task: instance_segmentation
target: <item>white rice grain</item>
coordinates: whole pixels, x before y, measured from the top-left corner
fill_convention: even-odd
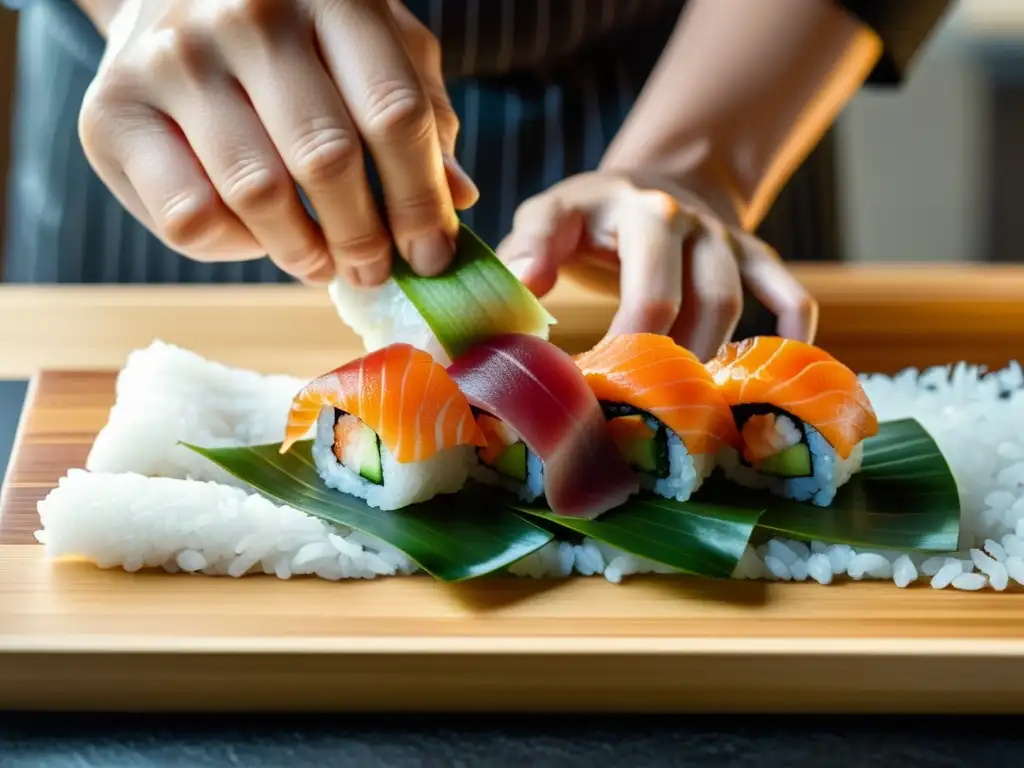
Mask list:
[[[963,573],[953,578],[951,584],[956,589],[968,591],[976,591],[984,588],[987,582],[985,576],[979,573]]]
[[[841,574],[846,573],[849,564],[855,553],[852,548],[847,545],[830,545],[826,551],[826,554],[829,560],[834,574]]]
[[[909,556],[904,554],[897,558],[892,568],[893,574],[893,579],[897,587],[905,588],[911,583],[917,580],[918,576],[917,570]]]
[[[950,558],[946,562],[931,580],[931,587],[935,589],[943,589],[950,585],[954,579],[963,574],[962,563],[958,560]]]
[[[1009,585],[1009,575],[1007,569],[1003,563],[997,561],[988,574],[988,579],[991,586],[997,591],[1003,591],[1007,589]]]
[[[787,581],[792,579],[792,575],[786,563],[782,560],[772,555],[767,555],[764,560],[765,565],[770,572],[778,579]]]
[[[1007,559],[1005,566],[1010,577],[1020,585],[1024,585],[1024,559],[1016,556],[1012,556]]]
[[[807,560],[807,571],[809,576],[820,584],[826,585],[832,583],[833,579],[833,573],[831,563],[828,557],[821,553],[815,553]]]
[[[991,574],[994,567],[999,565],[998,561],[987,555],[979,549],[971,549],[971,555],[973,564],[978,570],[987,575]]]
[[[860,580],[866,577],[883,579],[891,577],[892,569],[891,563],[881,555],[874,553],[862,553],[854,556],[849,562],[846,573],[854,580]]]
[[[782,541],[777,539],[773,539],[768,542],[767,555],[772,557],[784,563],[787,567],[798,560],[798,554]]]
[[[984,550],[994,559],[998,561],[1002,561],[1006,559],[1007,554],[1003,546],[999,543],[991,539],[986,539],[984,543]]]
[[[792,563],[789,567],[792,578],[795,581],[804,581],[807,579],[809,571],[807,561],[802,559],[798,559]]]

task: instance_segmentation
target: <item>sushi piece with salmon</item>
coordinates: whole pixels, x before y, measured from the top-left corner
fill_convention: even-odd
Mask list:
[[[855,373],[824,350],[812,345],[779,337],[763,336],[726,344],[706,366],[733,413],[742,440],[740,452],[726,452],[721,465],[727,477],[746,487],[766,489],[778,496],[822,506],[831,504],[839,488],[861,469],[864,440],[878,433],[878,419]]]
[[[543,497],[551,511],[559,515],[593,519],[622,504],[640,488],[627,463],[623,460],[605,424],[600,405],[568,354],[534,335],[508,334],[490,338],[461,355],[447,370],[468,399],[484,437],[472,474],[475,479],[513,492],[523,501],[532,502]]]
[[[717,466],[717,458],[724,448],[737,449],[740,444],[738,432],[726,401],[699,358],[664,335],[637,333],[606,338],[591,350],[576,357],[575,361],[601,405],[608,422],[608,427],[622,455],[635,472],[641,487],[663,497],[686,502]]]
[[[366,355],[315,379],[298,392],[291,405],[281,453],[285,453],[316,424],[312,455],[318,471],[328,487],[363,499],[372,507],[391,510],[461,490],[467,480],[475,448],[486,444],[466,399],[448,373],[427,352],[399,342]]]

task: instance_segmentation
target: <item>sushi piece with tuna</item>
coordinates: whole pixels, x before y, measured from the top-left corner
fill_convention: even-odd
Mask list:
[[[741,451],[726,454],[721,466],[729,478],[743,486],[766,489],[782,497],[828,507],[839,488],[860,470],[864,440],[878,433],[878,419],[855,373],[822,349],[805,343],[777,337],[756,337],[725,345],[706,367],[731,408],[742,439]]]
[[[458,492],[466,482],[475,447],[485,444],[467,401],[443,367],[428,354],[407,344],[393,344],[366,355],[312,381],[293,398],[281,452],[285,453],[316,424],[312,454],[318,471],[328,487],[364,499],[370,506],[382,509],[398,509],[442,494]]]
[[[588,352],[576,357],[576,363],[601,405],[619,450],[637,474],[641,487],[666,498],[687,501],[717,465],[717,457],[724,447],[739,448],[739,436],[728,405],[701,361],[692,353],[676,344],[668,336],[639,333],[608,337]]]
[[[598,402],[569,355],[540,338],[523,334],[497,336],[474,346],[447,369],[474,410],[486,444],[478,449],[479,463],[473,472],[476,479],[508,489],[527,502],[544,497],[550,509],[558,515],[594,518],[623,503],[639,489],[638,482],[613,441]]]

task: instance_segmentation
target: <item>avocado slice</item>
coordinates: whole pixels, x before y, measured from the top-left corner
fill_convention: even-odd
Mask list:
[[[803,443],[799,443],[767,458],[759,464],[758,469],[761,473],[781,477],[803,477],[812,475],[812,465],[810,452],[808,446]]]
[[[527,476],[527,447],[521,440],[505,448],[494,462],[493,467],[499,473],[522,482],[526,482]]]
[[[646,439],[636,439],[625,441],[620,444],[620,450],[625,461],[641,471],[653,474],[657,473],[659,469],[658,454],[655,438]]]

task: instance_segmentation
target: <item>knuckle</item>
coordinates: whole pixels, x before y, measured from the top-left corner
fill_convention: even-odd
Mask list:
[[[102,144],[108,135],[112,126],[112,118],[108,101],[104,92],[104,87],[99,81],[95,81],[86,92],[79,112],[78,127],[79,136],[84,150],[87,155],[95,148]]]
[[[427,28],[421,28],[413,32],[409,37],[409,44],[414,54],[425,66],[440,69],[442,58],[442,49],[439,41]]]
[[[389,209],[399,224],[398,228],[402,229],[407,232],[416,232],[436,228],[445,223],[443,212],[444,208],[440,195],[436,189],[424,189],[411,192],[389,203]]]
[[[292,186],[287,175],[273,171],[258,159],[246,159],[239,162],[231,169],[222,185],[221,194],[228,206],[237,211],[245,213],[255,213],[279,206],[287,200],[292,191]]]
[[[700,297],[701,310],[705,313],[709,313],[720,318],[732,320],[740,316],[743,310],[743,297],[741,292],[708,292]]]
[[[167,199],[161,207],[158,219],[159,226],[164,237],[171,246],[178,249],[187,250],[207,240],[216,230],[220,223],[220,215],[212,196],[193,190],[185,190]]]
[[[654,332],[662,332],[670,327],[679,315],[681,307],[681,301],[671,297],[663,297],[661,298],[649,298],[639,304],[635,311],[635,315],[638,326],[649,329],[654,329]]]
[[[385,81],[371,86],[366,95],[366,109],[365,118],[369,132],[382,139],[410,141],[420,138],[429,130],[432,112],[431,106],[421,90],[405,83],[390,81]]]
[[[279,265],[286,266],[291,273],[302,276],[312,273],[322,266],[327,257],[322,251],[311,244],[289,248],[273,255],[274,259]]]
[[[214,58],[205,32],[184,26],[154,30],[137,47],[134,66],[143,72],[145,76],[157,83],[164,78],[182,78],[193,81],[206,79],[215,69]]]
[[[255,33],[262,39],[273,38],[282,33],[290,31],[297,25],[294,0],[221,0],[216,10],[209,18],[209,27],[218,39],[237,39],[240,34]]]
[[[390,244],[386,237],[381,233],[374,232],[372,233],[360,234],[341,238],[333,237],[327,240],[328,250],[341,261],[354,266],[373,263],[380,259],[382,252],[386,252]]]
[[[440,134],[454,137],[458,135],[461,129],[461,123],[456,113],[450,103],[446,99],[437,99],[434,104],[434,117]]]
[[[293,159],[295,174],[302,182],[314,186],[345,175],[353,169],[359,167],[361,159],[361,150],[356,140],[350,132],[332,123],[322,122],[314,122],[300,131],[298,139],[294,142],[291,154]]]

